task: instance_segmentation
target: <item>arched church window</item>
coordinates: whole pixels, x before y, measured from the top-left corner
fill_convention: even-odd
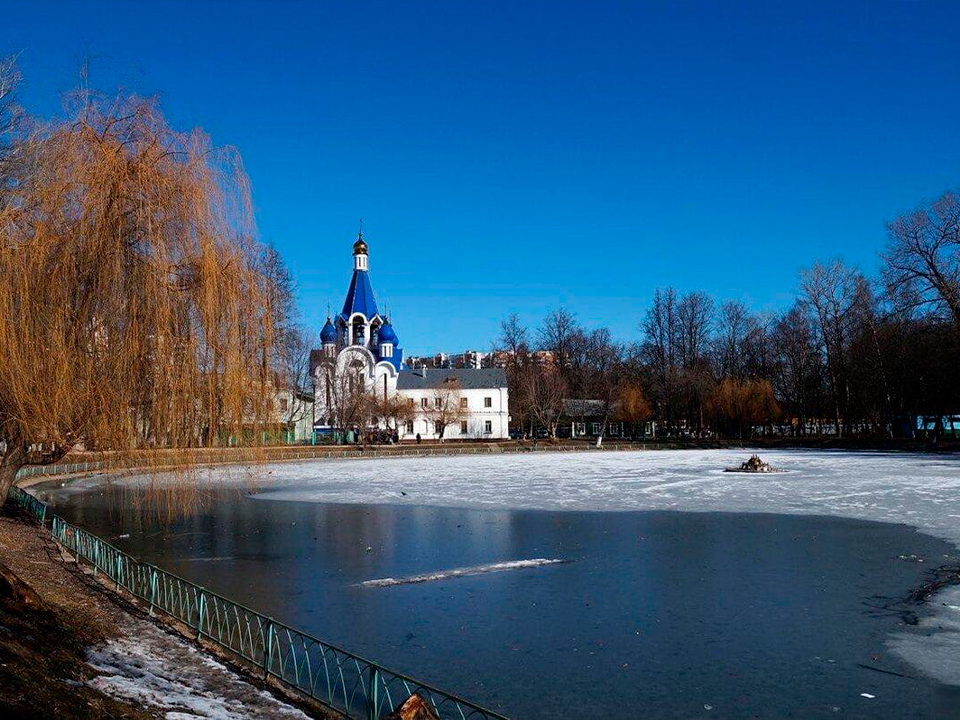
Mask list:
[[[354,318],[353,325],[353,339],[355,345],[365,345],[365,324],[362,318]]]

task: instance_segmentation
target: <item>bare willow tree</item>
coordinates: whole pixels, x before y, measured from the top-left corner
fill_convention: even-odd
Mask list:
[[[61,120],[40,124],[11,140],[20,153],[0,191],[0,410],[0,498],[4,498],[19,469],[27,463],[54,462],[73,449],[184,448],[217,445],[229,438],[258,438],[249,426],[267,422],[272,392],[271,352],[274,345],[269,281],[261,271],[247,179],[236,151],[214,147],[202,131],[178,132],[170,127],[152,100],[126,96],[110,100],[79,93]]]
[[[641,425],[642,434],[646,433],[642,427],[654,414],[651,406],[643,392],[642,387],[636,383],[626,381],[620,387],[619,396],[614,415],[615,419],[628,424],[631,430],[631,436],[635,433],[637,425]]]
[[[763,424],[770,426],[780,417],[780,408],[776,401],[772,385],[766,380],[749,379],[745,381],[740,381],[734,378],[726,378],[713,390],[707,401],[707,412],[713,416],[715,425],[719,430],[734,431],[742,439],[745,433],[749,435],[753,426]]]

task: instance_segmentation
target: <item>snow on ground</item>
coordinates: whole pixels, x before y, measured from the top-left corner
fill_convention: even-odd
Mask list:
[[[305,714],[246,682],[226,667],[185,642],[146,622],[131,619],[122,636],[88,650],[87,661],[99,674],[89,680],[89,685],[109,695],[163,712],[166,720],[183,720],[201,718],[220,720],[253,720],[266,717],[294,720],[307,720]]]

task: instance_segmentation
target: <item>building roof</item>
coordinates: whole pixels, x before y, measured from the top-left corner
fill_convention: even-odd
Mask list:
[[[341,315],[344,321],[349,321],[350,316],[356,313],[362,313],[368,320],[374,317],[378,312],[368,272],[364,270],[355,270],[349,286],[348,291],[343,307]]]
[[[427,368],[425,373],[423,369],[405,370],[398,374],[397,390],[417,390],[438,389],[444,387],[446,381],[452,380],[457,382],[460,388],[465,390],[476,389],[495,389],[507,387],[506,372],[501,368],[484,368],[480,369],[472,368]]]

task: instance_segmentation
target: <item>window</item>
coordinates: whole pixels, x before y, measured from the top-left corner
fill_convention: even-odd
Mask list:
[[[421,404],[422,408],[426,409],[428,406],[428,398],[425,397],[421,399]]]
[[[468,431],[468,424],[466,420],[460,422],[460,433],[464,435],[466,435]]]
[[[287,398],[281,398],[280,401],[280,408],[281,412],[287,412],[288,408],[288,402]]]
[[[466,397],[462,397],[461,399],[460,397],[460,407],[465,410],[468,406],[468,400]]]
[[[435,407],[438,409],[442,408],[443,403],[443,399],[440,397],[435,397],[434,400]]]
[[[592,433],[595,435],[599,435],[601,430],[601,424],[596,422],[592,423]]]
[[[412,421],[407,421],[406,426],[406,432],[411,435],[414,431],[414,422]]]
[[[409,407],[413,408],[415,404],[415,402],[414,398],[409,398],[408,401]]]
[[[487,408],[492,408],[492,397],[485,397],[484,400],[484,407]]]
[[[491,434],[492,432],[492,421],[488,420],[484,422],[484,430],[485,434]]]
[[[574,434],[577,435],[582,436],[586,434],[585,423],[581,422],[574,422]]]

